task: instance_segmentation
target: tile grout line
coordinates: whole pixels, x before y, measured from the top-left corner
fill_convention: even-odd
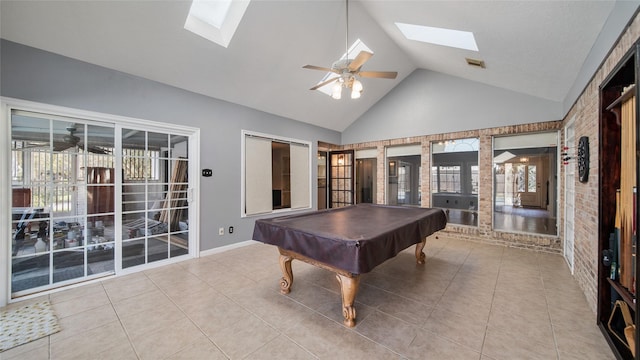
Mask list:
[[[448,282],[448,284],[445,288],[441,295],[438,299],[435,304],[431,309],[428,319],[435,310],[435,308],[439,305],[442,298],[453,281],[460,271],[460,270],[471,254],[476,246],[475,244],[471,243],[471,248],[468,252],[464,259],[460,264],[457,270]],[[470,348],[466,345],[460,343],[452,339],[445,337],[440,336],[436,332],[436,336],[439,336],[463,347],[469,349],[474,352],[477,351]],[[444,247],[443,245],[434,255],[437,255]],[[481,359],[483,355],[481,351],[477,353],[479,354],[479,359]],[[414,337],[409,344],[411,344],[415,341],[416,337]],[[452,240],[447,239],[447,244]],[[424,330],[421,326],[420,328]]]
[[[117,318],[119,323],[127,338],[131,347],[132,348],[137,359],[141,359],[140,355],[137,350],[135,346],[129,333],[124,325],[120,316],[115,308],[114,303],[112,299],[104,285],[104,281],[101,281],[100,284],[107,297],[109,301],[109,304],[114,312]]]
[[[150,277],[149,277],[145,271],[142,271],[145,275],[158,289],[189,321],[222,353],[227,359],[231,359],[231,358],[218,344],[206,334],[202,328],[187,314],[184,311],[179,305],[175,303],[173,299]],[[180,265],[179,265],[183,270],[196,277],[201,280],[198,276],[194,274],[187,269]],[[174,355],[184,349],[182,348],[169,356]],[[212,287],[207,282],[203,280],[207,286]],[[221,295],[226,296],[226,295],[221,293]]]
[[[555,327],[553,323],[553,319],[551,318],[547,287],[545,285],[544,277],[542,274],[540,262],[540,255],[536,254],[537,263],[538,269],[540,276],[542,282],[544,295],[546,308],[547,310],[547,315],[549,320],[549,324],[551,328],[554,345],[557,359],[560,359],[560,355],[558,347],[558,341]]]
[[[489,356],[484,353],[484,349],[488,331],[489,329],[489,322],[493,309],[493,303],[495,299],[498,282],[502,268],[504,260],[505,252],[506,247],[501,247],[501,251],[500,262],[498,270],[496,275],[493,293],[490,306],[490,310],[485,324],[485,330],[482,342],[480,354],[482,359],[482,356]]]

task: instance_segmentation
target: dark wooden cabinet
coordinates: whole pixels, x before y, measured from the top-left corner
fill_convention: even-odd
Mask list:
[[[635,185],[640,184],[638,171],[640,162],[638,140],[638,107],[637,103],[640,44],[635,44],[600,86],[599,123],[599,203],[599,237],[598,296],[597,319],[598,325],[617,358],[622,359],[640,359],[638,348],[640,341],[639,332],[630,327],[625,335],[625,324],[620,307],[629,308],[630,321],[637,325],[640,318],[636,301],[636,289],[638,289],[638,268],[635,263],[638,253],[636,244],[635,227],[639,215],[635,208]]]
[[[115,187],[114,186],[115,176],[113,168],[97,167],[87,167],[87,213],[90,215],[108,213],[113,213],[114,211]],[[102,217],[97,217],[93,216],[89,221],[96,220],[102,220]],[[109,218],[111,216],[106,216],[105,219]]]

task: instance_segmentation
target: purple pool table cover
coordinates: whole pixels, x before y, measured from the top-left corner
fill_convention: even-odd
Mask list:
[[[383,262],[393,257],[406,248],[421,241],[430,235],[445,228],[447,221],[445,213],[440,209],[366,204],[359,204],[346,207],[318,211],[296,215],[256,220],[252,239],[265,243],[278,246],[354,274],[367,273]]]

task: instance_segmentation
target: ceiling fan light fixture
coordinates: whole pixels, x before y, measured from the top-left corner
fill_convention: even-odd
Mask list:
[[[361,97],[361,94],[363,90],[363,88],[362,84],[359,80],[355,79],[354,79],[351,85],[352,89],[351,96],[352,99],[357,99]]]
[[[319,90],[330,95],[335,99],[340,99],[343,86],[351,90],[351,98],[354,99],[360,98],[363,88],[362,83],[355,78],[357,77],[395,79],[398,72],[382,71],[361,71],[362,66],[373,56],[373,51],[361,49],[354,58],[350,57],[351,50],[359,46],[366,47],[359,38],[350,50],[348,47],[349,31],[349,0],[346,0],[346,29],[345,44],[346,52],[338,61],[334,62],[331,68],[312,65],[306,65],[302,68],[325,71],[328,72],[322,80],[309,90]],[[333,84],[330,89],[329,84]]]

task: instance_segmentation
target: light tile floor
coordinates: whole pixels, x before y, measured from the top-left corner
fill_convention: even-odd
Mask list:
[[[412,247],[363,276],[357,300],[357,327],[343,327],[338,283],[330,272],[297,261],[293,261],[294,281],[290,295],[279,294],[280,271],[275,247],[257,243],[249,246],[47,295],[53,304],[64,330],[49,337],[0,353],[2,359],[356,359],[474,359],[478,360],[519,359],[614,359],[613,355],[595,324],[595,317],[561,256],[462,241],[441,236],[429,238],[425,250],[428,259],[425,265],[416,265]]]

